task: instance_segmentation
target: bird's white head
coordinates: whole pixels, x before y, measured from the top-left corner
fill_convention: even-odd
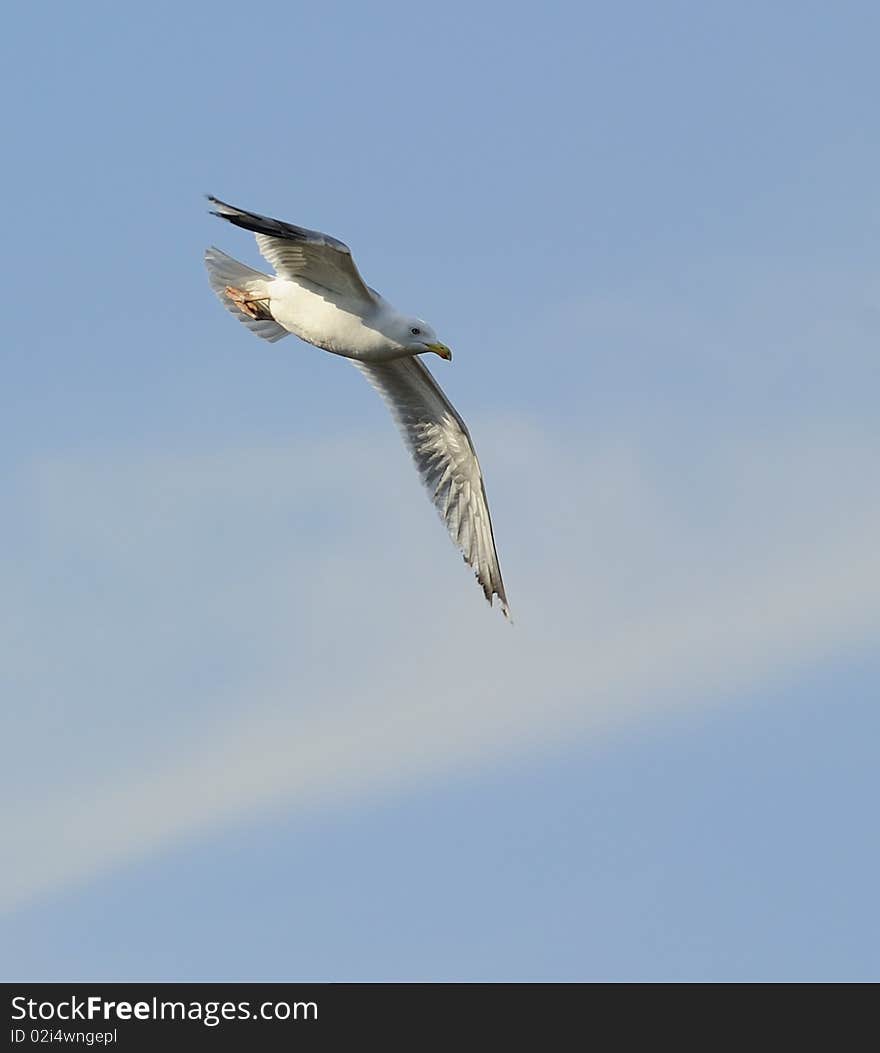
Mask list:
[[[400,318],[400,332],[398,338],[400,342],[410,354],[434,353],[448,361],[452,361],[452,351],[444,344],[439,341],[435,332],[429,324],[418,318]]]

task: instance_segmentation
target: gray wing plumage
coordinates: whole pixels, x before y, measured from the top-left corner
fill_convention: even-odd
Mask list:
[[[368,303],[375,303],[374,295],[361,278],[348,246],[334,237],[234,207],[208,194],[208,199],[215,208],[213,214],[255,234],[260,252],[271,264],[281,278],[303,279],[321,288],[346,297]]]
[[[383,363],[354,362],[386,402],[411,453],[420,475],[453,540],[460,549],[467,564],[472,567],[490,605],[496,595],[506,618],[510,616],[495,545],[488,504],[478,459],[467,428],[428,370],[417,357]]]

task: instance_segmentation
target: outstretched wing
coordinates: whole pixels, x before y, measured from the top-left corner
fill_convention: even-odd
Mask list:
[[[467,564],[472,567],[490,605],[497,595],[504,616],[510,616],[495,545],[488,504],[478,459],[467,428],[428,370],[416,356],[383,363],[354,362],[384,399],[396,422],[424,483],[453,540],[461,550]]]
[[[208,200],[217,208],[211,213],[255,234],[260,252],[271,264],[280,277],[296,280],[303,279],[322,288],[354,300],[372,304],[376,302],[373,294],[365,284],[358,271],[348,246],[329,235],[310,230],[237,208],[209,195]]]

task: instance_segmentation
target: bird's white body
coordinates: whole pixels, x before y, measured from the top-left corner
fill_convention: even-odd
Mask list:
[[[303,280],[275,278],[266,282],[266,296],[272,316],[287,331],[326,351],[356,360],[371,362],[389,361],[411,354],[408,350],[396,346],[388,340],[393,323],[405,317],[380,298],[365,310],[362,306],[356,310],[339,303],[340,299],[325,290],[319,291]]]

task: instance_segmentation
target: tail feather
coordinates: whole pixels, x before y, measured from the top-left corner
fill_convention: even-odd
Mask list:
[[[211,247],[206,250],[204,258],[211,286],[221,303],[228,310],[258,336],[272,343],[288,335],[288,331],[272,319],[264,316],[254,318],[245,313],[241,308],[227,293],[227,288],[232,287],[253,294],[258,297],[265,292],[267,282],[272,280],[270,276],[247,266],[229,256],[218,249]]]

